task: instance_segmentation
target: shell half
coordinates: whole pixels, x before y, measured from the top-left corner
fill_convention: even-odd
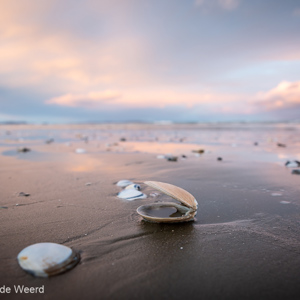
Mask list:
[[[197,212],[192,209],[185,206],[181,205],[171,202],[165,202],[161,203],[154,203],[147,205],[143,205],[137,208],[137,213],[142,216],[145,220],[156,223],[175,223],[191,221],[193,220],[197,213]]]
[[[181,188],[167,183],[151,181],[146,181],[145,184],[167,195],[182,203],[180,204],[170,202],[154,203],[138,207],[137,212],[140,215],[146,220],[151,222],[162,223],[174,223],[192,221],[197,213],[197,208],[198,204],[194,196],[185,190]]]
[[[58,244],[54,243],[38,243],[29,246],[25,248],[19,253],[17,258],[20,266],[24,270],[34,276],[39,277],[47,277],[59,274],[73,268],[80,260],[80,255],[74,251],[70,248],[63,245]]]
[[[161,182],[151,181],[146,181],[144,183],[153,188],[160,191],[165,194],[182,203],[186,206],[191,208],[195,210],[197,210],[198,204],[194,196],[185,190],[181,188],[171,184]]]

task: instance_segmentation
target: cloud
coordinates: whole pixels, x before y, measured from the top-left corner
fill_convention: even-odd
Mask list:
[[[195,5],[199,7],[210,8],[217,7],[226,10],[230,11],[236,9],[239,5],[239,0],[196,0],[195,3]]]
[[[300,17],[300,8],[298,8],[293,11],[293,15],[296,16]]]
[[[261,108],[268,111],[277,110],[287,109],[295,107],[300,107],[300,81],[292,82],[282,81],[274,88],[266,92],[261,92],[256,95],[256,99],[255,104]]]
[[[57,97],[52,98],[46,101],[46,104],[53,104],[61,106],[73,107],[94,108],[101,108],[105,103],[109,103],[121,97],[121,94],[117,93],[118,92],[111,91],[107,90],[109,91],[99,92],[92,92],[85,94],[67,94]]]

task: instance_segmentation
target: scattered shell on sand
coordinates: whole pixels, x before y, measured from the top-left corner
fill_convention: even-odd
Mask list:
[[[141,189],[140,185],[138,184],[133,184],[135,183],[131,184],[125,187],[125,189],[134,189],[140,191]]]
[[[116,185],[120,187],[125,187],[129,185],[133,184],[133,182],[129,180],[121,180],[119,181],[118,181]]]
[[[29,246],[25,248],[19,253],[17,258],[18,262],[22,269],[34,276],[39,277],[47,277],[59,274],[64,272],[74,267],[78,263],[80,259],[80,255],[74,251],[70,248],[63,245],[58,244],[54,243],[38,243]]]
[[[185,190],[181,188],[167,183],[151,181],[146,181],[145,184],[167,195],[180,202],[180,204],[170,202],[154,203],[138,207],[137,212],[146,220],[151,222],[162,223],[176,223],[181,222],[192,221],[197,214],[197,210],[198,204],[194,196]]]
[[[81,148],[78,148],[74,151],[78,154],[81,154],[86,153],[86,150]]]
[[[285,164],[286,167],[292,168],[296,168],[300,166],[300,162],[296,160],[292,161],[287,161]]]
[[[143,199],[147,197],[146,195],[139,191],[135,189],[123,189],[118,195],[119,198],[128,200],[130,201],[138,199]]]

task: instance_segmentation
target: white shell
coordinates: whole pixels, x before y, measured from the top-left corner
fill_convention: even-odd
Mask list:
[[[118,197],[123,199],[130,200],[143,199],[147,197],[146,195],[139,191],[134,189],[124,189],[126,190],[122,190],[118,195]]]
[[[125,189],[134,189],[140,191],[141,188],[139,184],[132,184],[128,185]]]
[[[296,168],[300,166],[300,163],[299,165],[298,161],[289,161],[285,163],[286,167],[292,168]]]
[[[129,180],[121,180],[119,181],[118,181],[116,185],[120,187],[125,187],[129,185],[133,184],[133,182]]]
[[[80,260],[80,256],[70,248],[63,245],[58,244],[54,243],[38,243],[29,246],[25,248],[19,253],[17,258],[18,262],[22,269],[31,274],[38,277],[47,277],[61,273],[66,271],[74,267]]]
[[[78,154],[81,154],[86,153],[86,150],[81,148],[78,148],[74,151]]]

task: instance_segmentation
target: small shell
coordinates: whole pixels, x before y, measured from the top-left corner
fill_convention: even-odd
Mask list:
[[[134,189],[140,191],[141,188],[139,184],[132,184],[128,185],[125,189]]]
[[[78,154],[81,154],[86,153],[86,150],[81,148],[78,148],[74,151]]]
[[[120,187],[125,187],[129,185],[133,184],[133,182],[129,180],[121,180],[119,181],[118,181],[116,185]]]
[[[119,198],[128,200],[132,201],[133,200],[139,199],[143,199],[147,197],[146,195],[141,192],[134,189],[124,189],[126,190],[122,190],[118,195]]]
[[[23,249],[18,255],[18,262],[22,269],[34,276],[39,277],[47,277],[59,274],[68,270],[74,267],[80,260],[80,256],[70,248],[63,245],[58,244],[54,243],[37,243],[29,246]]]
[[[286,167],[292,168],[296,168],[300,166],[300,162],[296,160],[292,161],[287,161],[285,164]]]

